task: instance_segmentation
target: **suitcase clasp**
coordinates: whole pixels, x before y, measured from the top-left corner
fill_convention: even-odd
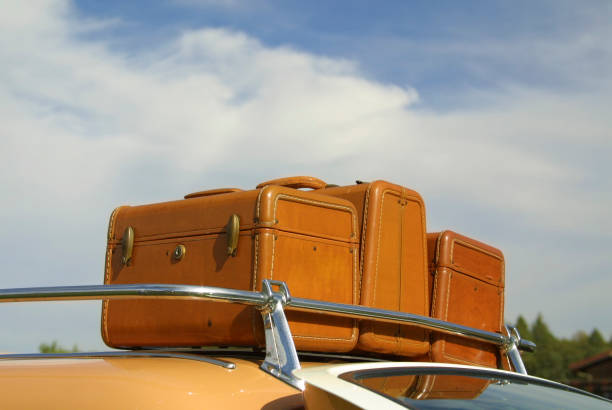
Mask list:
[[[129,261],[131,260],[133,251],[134,235],[134,231],[132,227],[128,225],[124,231],[122,242],[122,252],[123,250],[122,263],[124,265],[128,265]]]
[[[184,245],[180,244],[178,245],[177,245],[173,253],[173,259],[177,261],[178,261],[182,260],[186,253],[186,248]]]
[[[227,255],[232,257],[236,256],[237,252],[238,242],[240,227],[240,217],[236,214],[232,214],[229,219],[227,227]]]

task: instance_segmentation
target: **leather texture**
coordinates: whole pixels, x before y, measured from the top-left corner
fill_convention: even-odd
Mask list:
[[[322,180],[314,177],[306,176],[294,176],[292,177],[285,177],[263,182],[257,185],[257,189],[261,188],[268,185],[275,185],[288,187],[296,189],[303,188],[318,189],[325,188],[327,184]]]
[[[408,398],[416,400],[428,400],[432,399],[445,400],[467,400],[477,398],[487,388],[491,381],[486,379],[481,379],[473,377],[453,375],[407,375],[394,375],[386,377],[373,377],[360,379],[359,383],[363,386],[369,389],[394,398]]]
[[[359,303],[357,212],[350,202],[341,199],[279,186],[268,185],[260,189],[249,191],[235,191],[193,196],[188,199],[149,205],[118,207],[110,217],[105,274],[105,284],[157,283],[203,285],[248,290],[261,290],[261,282],[264,278],[286,281],[293,296],[350,304]],[[214,302],[165,300],[115,300],[103,302],[102,335],[106,344],[113,347],[229,345],[236,346],[260,346],[264,343],[261,315],[252,307]],[[300,350],[343,352],[352,350],[357,342],[358,328],[355,320],[324,315],[286,312],[296,346]],[[237,214],[241,222],[236,257],[227,255],[227,223],[232,214]],[[135,238],[132,258],[126,266],[122,262],[122,235],[127,226],[133,227]],[[184,246],[185,254],[179,261],[172,255],[179,244]]]
[[[425,376],[420,376],[415,388],[410,391],[406,392],[406,396],[418,400],[469,400],[477,398],[484,392],[491,382],[490,380],[458,375],[427,375]]]
[[[188,194],[184,196],[184,199],[188,199],[193,198],[205,196],[217,195],[226,193],[239,192],[243,191],[242,189],[236,188],[221,188],[217,189],[214,189],[210,190],[200,191]]]
[[[459,324],[502,334],[504,319],[504,286],[505,281],[504,258],[501,251],[483,243],[451,231],[427,234],[432,280],[432,317]],[[437,333],[432,336],[432,361],[477,365],[497,368],[500,364],[498,348],[494,345]]]
[[[418,192],[384,181],[376,181],[371,183],[363,183],[350,186],[328,188],[317,191],[351,201],[357,209],[361,231],[360,261],[361,283],[361,305],[428,316],[430,311],[428,287],[428,278],[426,244],[425,206]],[[359,351],[373,352],[403,356],[417,356],[428,352],[430,347],[428,332],[420,328],[367,321],[362,321],[360,325],[360,335],[357,347]]]

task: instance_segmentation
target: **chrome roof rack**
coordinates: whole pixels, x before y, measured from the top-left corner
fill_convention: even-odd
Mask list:
[[[522,338],[514,327],[506,327],[507,335],[472,328],[424,316],[362,306],[335,303],[292,297],[286,284],[278,281],[263,280],[263,290],[258,292],[203,286],[158,284],[110,285],[48,287],[5,289],[0,290],[0,303],[13,302],[40,301],[150,298],[204,300],[251,305],[260,309],[264,323],[266,355],[261,367],[265,371],[299,389],[304,389],[304,382],[292,373],[301,367],[284,310],[286,309],[327,314],[360,319],[367,319],[399,324],[407,324],[439,332],[497,345],[503,355],[507,356],[516,372],[527,374],[518,350],[535,351],[535,344]]]

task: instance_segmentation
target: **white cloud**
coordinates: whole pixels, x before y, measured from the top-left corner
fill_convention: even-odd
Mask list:
[[[495,94],[471,96],[492,102],[489,106],[442,113],[416,111],[417,91],[366,79],[355,62],[321,57],[288,47],[269,47],[246,34],[222,29],[190,30],[150,51],[127,56],[116,52],[102,41],[81,40],[78,34],[85,27],[105,28],[90,19],[84,26],[67,1],[5,3],[0,20],[0,168],[3,193],[0,221],[5,227],[0,244],[27,240],[32,246],[27,255],[40,254],[38,262],[12,262],[7,269],[22,269],[27,275],[0,274],[3,286],[33,285],[41,278],[40,266],[57,267],[60,273],[45,273],[44,282],[100,283],[106,218],[114,205],[170,199],[201,188],[232,184],[249,187],[262,180],[289,174],[315,174],[343,184],[355,179],[388,178],[447,201],[449,208],[454,201],[499,213],[500,225],[489,229],[491,237],[502,237],[504,227],[513,217],[546,231],[601,235],[610,240],[609,208],[612,204],[611,194],[583,189],[580,182],[595,173],[588,162],[567,162],[559,153],[589,146],[599,153],[610,152],[612,122],[604,107],[611,106],[609,88],[592,95],[558,94],[512,87]],[[542,311],[554,309],[555,298],[543,302]],[[64,249],[75,235],[79,235],[74,249]],[[1,257],[11,259],[11,249],[4,248]],[[47,239],[56,242],[43,252]],[[596,180],[607,184],[607,177],[599,175]]]

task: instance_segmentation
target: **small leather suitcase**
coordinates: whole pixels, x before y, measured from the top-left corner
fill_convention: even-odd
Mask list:
[[[431,260],[430,268],[433,280],[432,297],[432,317],[459,324],[502,334],[504,321],[504,258],[501,251],[483,243],[448,230],[443,232],[427,234],[429,253]],[[498,368],[499,353],[498,348],[494,345],[439,333],[433,333],[431,353],[433,361],[485,366]]]
[[[443,374],[437,375],[428,375],[420,376],[418,381],[410,391],[405,392],[405,396],[418,400],[471,400],[480,396],[488,387],[492,381],[484,378],[468,377],[459,375]]]
[[[183,200],[147,205],[118,207],[110,217],[104,284],[166,283],[224,287],[245,290],[260,290],[263,278],[286,281],[293,296],[350,304],[358,303],[358,245],[357,214],[353,205],[346,200],[279,186],[266,186],[255,190],[221,189],[190,194]],[[102,335],[106,344],[113,347],[232,345],[236,346],[262,346],[264,342],[261,316],[253,307],[206,301],[157,300],[105,300],[102,313]],[[287,311],[287,316],[297,349],[317,351],[343,352],[352,350],[357,342],[358,330],[356,320],[319,314]]]
[[[422,199],[417,192],[386,181],[378,181],[347,186],[330,186],[321,180],[311,177],[290,177],[270,181],[263,183],[290,186],[308,186],[323,194],[348,200],[354,204],[358,213],[361,230],[360,261],[361,283],[360,305],[429,316],[430,308],[427,282],[428,278],[426,244],[425,207]],[[360,334],[357,347],[359,351],[408,356],[417,356],[427,353],[430,347],[428,333],[420,328],[369,321],[361,321],[360,326]]]
[[[390,397],[400,399],[407,398],[415,400],[468,400],[477,398],[484,392],[491,382],[491,380],[462,376],[446,374],[428,375],[417,375],[395,374],[384,377],[366,377],[358,380],[360,384],[369,389],[383,394]]]

